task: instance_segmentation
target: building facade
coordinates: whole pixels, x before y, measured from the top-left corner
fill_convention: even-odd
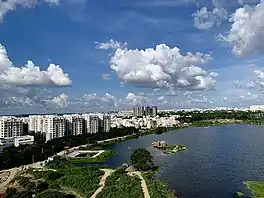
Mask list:
[[[153,117],[157,116],[157,106],[136,106],[138,107],[134,107],[133,110],[133,115],[136,117],[150,116]]]
[[[0,117],[0,138],[11,138],[21,136],[23,135],[23,120],[20,118],[13,117],[9,116],[2,116],[4,117]]]
[[[46,141],[48,141],[52,139],[57,138],[64,137],[65,135],[65,127],[66,123],[65,122],[65,118],[61,116],[51,115],[47,116],[45,116],[43,122],[43,133],[45,133]]]

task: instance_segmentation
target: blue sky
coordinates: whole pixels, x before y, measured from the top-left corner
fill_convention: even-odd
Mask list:
[[[77,0],[0,0],[0,94],[0,114],[19,113],[34,113],[104,111],[119,109],[128,109],[135,105],[144,104],[157,105],[161,108],[200,108],[230,106],[235,107],[248,106],[252,104],[262,104],[263,98],[264,74],[263,65],[264,43],[264,22],[261,17],[264,17],[264,2],[253,0],[236,1],[218,0],[209,1],[183,0],[117,0],[113,1]]]

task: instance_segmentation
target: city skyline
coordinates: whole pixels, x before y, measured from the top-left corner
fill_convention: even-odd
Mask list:
[[[80,112],[103,112],[128,109],[138,105],[154,105],[161,109],[174,109],[228,107],[247,107],[251,105],[261,105],[264,98],[264,76],[263,61],[264,45],[262,44],[263,34],[264,1],[250,0],[228,2],[224,0],[204,0],[200,1],[192,0],[164,0],[126,1],[116,0],[116,2],[87,0],[40,0],[36,1],[26,0],[9,1],[0,1],[0,115],[20,114]]]

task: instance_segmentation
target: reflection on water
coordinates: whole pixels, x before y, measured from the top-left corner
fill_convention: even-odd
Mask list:
[[[264,127],[260,126],[246,125],[231,125],[227,126],[221,126],[205,128],[193,128],[183,129],[182,132],[174,131],[160,135],[151,135],[129,140],[109,147],[111,147],[119,152],[106,163],[110,166],[115,167],[122,165],[125,162],[129,162],[129,159],[134,149],[141,147],[147,148],[152,154],[156,163],[160,168],[160,172],[156,175],[160,179],[166,180],[169,184],[170,188],[176,189],[178,197],[187,198],[231,198],[234,192],[241,191],[249,193],[242,183],[245,180],[264,180],[264,160],[263,156],[264,150]],[[188,150],[170,155],[164,154],[151,146],[151,141],[164,140],[172,144],[183,144],[188,146]]]

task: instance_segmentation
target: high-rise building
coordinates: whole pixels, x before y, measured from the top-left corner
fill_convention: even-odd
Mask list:
[[[44,132],[46,137],[46,141],[56,138],[62,137],[65,136],[65,118],[61,116],[51,115],[47,115],[49,116],[45,116],[43,122],[43,132]]]
[[[30,115],[28,121],[28,126],[29,132],[42,132],[43,130],[43,122],[44,116],[40,115]]]
[[[152,106],[152,115],[153,117],[157,116],[158,110],[157,111],[157,106]]]
[[[109,132],[111,127],[111,117],[108,115],[104,115],[103,118],[102,123],[103,121],[103,132]]]
[[[65,135],[79,135],[83,133],[83,117],[79,115],[65,115],[63,116],[65,119]]]
[[[85,121],[86,133],[95,133],[99,132],[99,128],[100,124],[98,115],[90,114],[83,114],[83,117]]]
[[[139,107],[134,107],[133,110],[133,115],[137,117],[148,116],[153,116],[153,117],[157,116],[157,106],[145,106],[147,107],[141,106],[137,106]]]
[[[0,138],[9,138],[18,137],[23,135],[23,120],[20,118],[13,117],[9,116],[2,116],[4,117],[0,117]]]

